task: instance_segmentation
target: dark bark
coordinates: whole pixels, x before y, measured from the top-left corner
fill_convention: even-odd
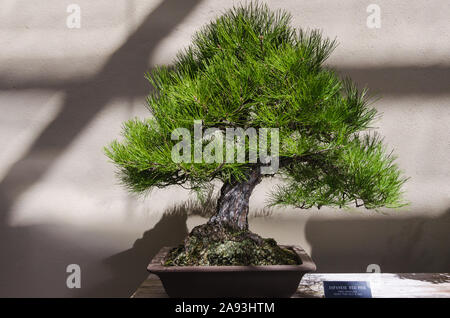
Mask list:
[[[216,209],[216,214],[210,218],[208,224],[217,224],[223,226],[229,226],[236,229],[244,230],[248,230],[249,199],[256,185],[261,182],[261,177],[260,168],[258,167],[248,173],[247,181],[241,181],[233,180],[229,182],[225,182],[222,186]]]

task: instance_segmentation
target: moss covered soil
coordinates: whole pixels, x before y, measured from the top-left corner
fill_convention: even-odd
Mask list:
[[[297,265],[301,263],[296,253],[290,249],[278,246],[276,240],[269,238],[263,238],[252,232],[247,230],[237,230],[213,224],[206,224],[195,227],[186,239],[184,244],[172,249],[167,255],[164,261],[164,265],[169,266],[236,266],[240,265],[246,266],[251,265],[255,266],[262,265]]]

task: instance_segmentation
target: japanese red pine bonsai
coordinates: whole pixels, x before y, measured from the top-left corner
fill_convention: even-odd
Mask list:
[[[396,165],[392,153],[387,153],[379,135],[367,132],[378,113],[371,106],[365,89],[361,91],[348,79],[343,80],[333,71],[322,65],[335,47],[335,41],[323,38],[319,32],[296,30],[290,26],[291,15],[282,11],[273,12],[263,5],[250,4],[233,8],[195,34],[192,45],[180,53],[172,66],[158,68],[146,76],[155,89],[148,97],[149,118],[144,120],[133,119],[124,124],[123,141],[115,141],[106,148],[106,153],[119,169],[121,180],[132,192],[143,193],[155,187],[162,188],[173,185],[179,185],[201,193],[207,193],[218,179],[222,184],[214,214],[206,224],[194,228],[181,247],[173,249],[166,261],[166,265],[246,265],[291,264],[297,261],[293,252],[280,247],[271,239],[264,239],[248,230],[249,199],[255,187],[265,177],[279,176],[280,185],[273,189],[270,198],[270,205],[288,205],[303,209],[326,206],[343,207],[354,205],[372,209],[380,207],[398,207],[402,205],[401,186],[405,181]]]

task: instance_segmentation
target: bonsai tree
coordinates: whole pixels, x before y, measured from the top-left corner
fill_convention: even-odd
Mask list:
[[[194,190],[203,198],[219,180],[221,185],[214,214],[206,224],[194,228],[182,246],[172,251],[168,265],[265,264],[289,263],[294,261],[288,251],[277,246],[273,240],[262,238],[248,230],[249,199],[255,187],[265,177],[277,177],[280,183],[270,194],[269,205],[288,206],[304,209],[326,206],[345,208],[353,205],[372,209],[383,207],[395,208],[403,205],[401,188],[405,180],[395,163],[391,152],[387,152],[382,140],[375,132],[367,133],[378,114],[365,90],[360,90],[348,79],[342,79],[332,70],[323,65],[336,46],[336,42],[323,37],[319,31],[297,30],[290,26],[291,16],[285,11],[272,12],[264,5],[251,3],[231,9],[196,33],[192,45],[179,53],[173,65],[160,67],[145,76],[155,88],[148,97],[149,118],[144,120],[132,119],[124,124],[123,141],[114,141],[105,150],[107,155],[118,167],[122,182],[131,192],[144,193],[155,187],[162,188],[175,185]]]

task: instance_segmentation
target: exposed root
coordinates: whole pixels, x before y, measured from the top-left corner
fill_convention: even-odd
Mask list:
[[[239,265],[294,265],[301,263],[294,251],[278,246],[275,240],[270,238],[265,239],[256,234],[246,230],[240,230],[209,223],[194,228],[185,240],[184,244],[172,249],[168,254],[164,262],[166,266],[181,266],[198,265],[202,266]]]

